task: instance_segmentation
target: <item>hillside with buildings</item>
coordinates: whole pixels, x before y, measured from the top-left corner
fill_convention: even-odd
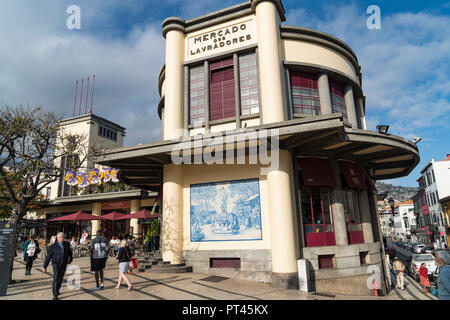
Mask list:
[[[394,186],[394,185],[381,182],[376,182],[377,193],[379,194],[383,193],[387,193],[387,195],[386,199],[388,199],[392,197],[397,201],[401,202],[406,201],[412,197],[413,195],[417,193],[418,189],[413,187]]]

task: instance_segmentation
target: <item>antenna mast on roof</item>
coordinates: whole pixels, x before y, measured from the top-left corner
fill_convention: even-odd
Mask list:
[[[89,76],[87,80],[86,96],[85,110],[84,111],[86,116],[87,113],[87,108],[88,98],[89,82],[89,78],[90,80]]]
[[[89,114],[92,114],[93,108],[93,101],[94,95],[95,79],[95,75],[93,75],[93,85],[91,97],[91,103],[89,111]]]
[[[75,117],[76,106],[76,102],[78,89],[78,79],[76,82],[76,89],[74,101],[73,113],[73,117]]]
[[[83,85],[84,79],[80,80],[82,81],[81,86],[81,91],[80,89],[81,94],[79,108],[79,117],[81,114],[81,107],[83,96]]]

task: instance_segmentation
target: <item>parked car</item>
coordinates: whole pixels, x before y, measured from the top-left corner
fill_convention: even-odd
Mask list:
[[[417,281],[419,278],[419,269],[422,263],[425,263],[428,270],[428,274],[430,278],[437,277],[438,268],[435,262],[435,258],[433,255],[429,254],[415,254],[411,257],[411,261],[408,268],[407,268],[410,275],[414,277]]]
[[[430,254],[434,255],[435,251],[434,247],[428,246],[427,246],[423,248],[422,253],[429,254]]]
[[[420,244],[414,247],[414,253],[418,254],[422,253],[423,249],[427,246]]]
[[[409,251],[414,252],[415,245],[416,246],[420,244],[418,243],[411,243],[408,249]]]

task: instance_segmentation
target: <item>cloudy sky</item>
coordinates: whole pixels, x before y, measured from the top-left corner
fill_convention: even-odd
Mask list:
[[[76,80],[96,75],[94,113],[111,120],[127,128],[126,145],[159,141],[161,136],[161,125],[157,113],[158,94],[157,89],[157,78],[164,61],[164,39],[161,34],[161,23],[167,16],[178,16],[187,19],[242,2],[238,0],[145,0],[133,1],[111,0],[0,0],[0,104],[18,105],[22,104],[39,105],[72,117]],[[374,130],[377,124],[389,124],[391,133],[410,139],[417,136],[423,138],[420,143],[421,163],[408,177],[387,181],[397,185],[414,186],[422,168],[430,159],[441,160],[450,152],[450,31],[450,1],[371,1],[283,0],[287,18],[285,24],[309,27],[337,36],[353,48],[362,67],[364,92],[367,98],[366,115],[369,128]],[[81,8],[81,30],[70,30],[66,27],[67,7],[74,4]],[[369,30],[366,25],[367,7],[374,4],[381,8],[381,30]]]

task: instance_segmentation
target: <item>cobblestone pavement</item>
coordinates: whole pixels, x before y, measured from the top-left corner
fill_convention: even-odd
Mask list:
[[[60,295],[60,300],[375,300],[400,300],[404,298],[398,296],[393,292],[387,297],[367,297],[344,295],[337,295],[306,293],[295,290],[278,289],[268,284],[226,278],[218,282],[207,281],[208,274],[194,272],[177,274],[141,272],[135,271],[129,277],[134,287],[129,293],[126,285],[122,283],[122,288],[118,290],[113,288],[117,284],[118,272],[117,260],[113,258],[108,259],[105,271],[104,289],[99,291],[92,290],[95,286],[94,273],[90,271],[89,258],[83,257],[74,260],[72,265],[80,268],[81,275],[80,289],[70,289],[67,284],[67,280],[71,276],[71,272],[66,272]],[[42,259],[37,259],[34,263],[31,276],[25,276],[25,263],[17,257],[14,266],[13,279],[20,282],[8,286],[7,296],[0,298],[0,300],[47,300],[52,299],[51,287],[52,283],[52,269],[50,265],[47,273],[42,273]]]

